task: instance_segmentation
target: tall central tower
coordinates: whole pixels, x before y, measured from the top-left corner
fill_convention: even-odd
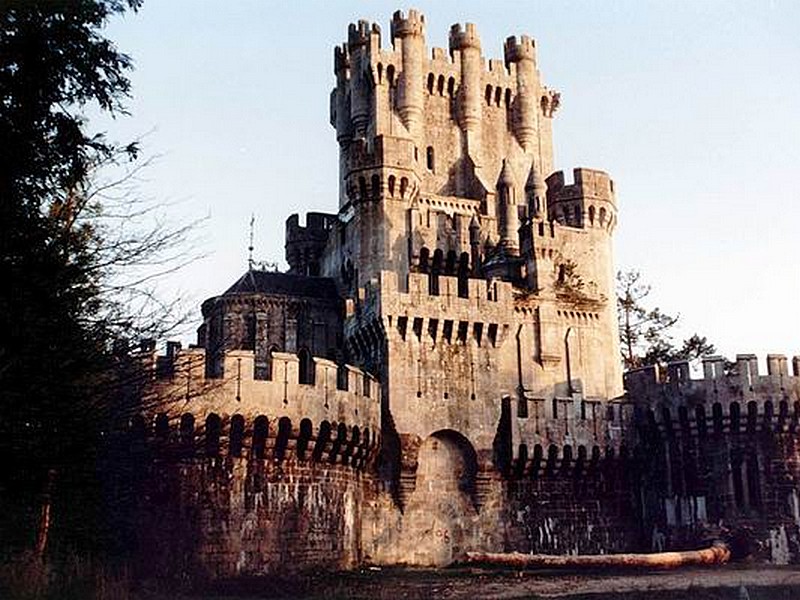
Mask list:
[[[503,59],[486,59],[476,26],[455,24],[450,28],[448,49],[426,48],[424,15],[412,10],[393,14],[388,47],[383,46],[380,26],[363,21],[350,25],[346,42],[333,53],[336,85],[331,95],[331,120],[340,149],[339,213],[317,221],[326,223],[324,231],[289,223],[286,253],[294,273],[318,274],[335,279],[344,300],[343,358],[375,374],[382,383],[382,476],[403,511],[407,527],[414,531],[437,502],[441,482],[451,481],[462,494],[450,510],[463,515],[489,504],[498,492],[496,476],[518,457],[521,448],[550,443],[597,443],[598,432],[579,421],[622,392],[612,256],[612,236],[618,212],[612,180],[602,171],[575,168],[573,182],[553,170],[552,121],[560,105],[560,95],[541,83],[534,39],[510,36],[503,45]]]

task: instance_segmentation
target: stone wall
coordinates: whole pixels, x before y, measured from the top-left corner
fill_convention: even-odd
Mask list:
[[[225,353],[225,379],[208,379],[203,376],[204,353],[201,349],[176,353],[170,376],[152,379],[142,405],[143,412],[130,421],[128,438],[134,457],[135,538],[145,558],[145,572],[173,577],[222,578],[317,568],[351,568],[361,563],[361,511],[373,489],[373,463],[380,440],[380,388],[370,376],[353,367],[339,367],[326,359],[313,358],[314,382],[299,383],[298,356],[274,352],[274,379],[265,381],[253,379],[253,352],[237,351]],[[158,356],[141,356],[145,370],[158,362]]]
[[[626,374],[626,387],[639,412],[638,428],[649,476],[643,479],[644,496],[643,521],[668,546],[684,546],[711,532],[732,539],[739,554],[751,553],[761,559],[780,564],[800,561],[800,512],[798,504],[800,473],[800,376],[800,360],[794,359],[794,375],[789,375],[786,358],[777,354],[768,356],[768,374],[759,374],[756,356],[739,354],[736,363],[727,365],[721,357],[704,358],[704,379],[691,379],[687,363],[675,363],[662,371],[652,367]]]

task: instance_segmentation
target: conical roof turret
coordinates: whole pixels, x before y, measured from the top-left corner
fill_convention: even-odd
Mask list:
[[[502,168],[498,179],[497,186],[499,188],[503,187],[510,188],[514,186],[515,182],[512,169],[508,161],[504,159],[502,164]]]

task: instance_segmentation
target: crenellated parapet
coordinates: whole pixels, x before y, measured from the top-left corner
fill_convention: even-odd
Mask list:
[[[643,413],[649,411],[662,431],[691,427],[698,431],[708,431],[737,433],[763,431],[782,432],[795,430],[800,422],[800,355],[792,358],[792,373],[789,372],[789,362],[784,355],[772,354],[767,357],[767,374],[760,373],[756,355],[740,353],[733,364],[718,356],[703,357],[703,378],[691,378],[688,362],[671,363],[665,367],[651,366],[625,373],[625,385],[627,396]]]
[[[153,369],[151,383],[146,386],[142,407],[146,422],[150,423],[163,414],[171,421],[180,420],[185,415],[191,415],[194,423],[204,422],[213,414],[225,422],[238,414],[249,422],[261,417],[274,424],[286,418],[292,425],[291,436],[299,434],[301,423],[308,420],[316,427],[325,422],[335,428],[344,423],[350,437],[355,427],[362,433],[370,431],[374,442],[380,427],[380,385],[373,376],[355,367],[302,353],[271,352],[267,378],[255,378],[254,352],[248,351],[227,351],[224,356],[224,376],[219,378],[207,377],[204,370],[205,352],[199,347],[161,357],[146,355],[142,357],[142,365],[161,365],[160,370]],[[168,370],[163,365],[165,359],[172,363]]]
[[[286,260],[290,267],[290,272],[297,274],[316,276],[320,275],[320,266],[328,237],[337,223],[337,215],[318,212],[308,212],[306,216],[306,226],[300,225],[299,214],[292,214],[286,221],[285,254]]]
[[[575,459],[592,457],[596,460],[601,456],[611,459],[625,455],[636,446],[638,441],[634,433],[635,413],[633,404],[622,398],[609,401],[601,398],[586,397],[577,390],[572,396],[560,396],[545,398],[529,396],[516,400],[513,434],[513,460],[521,470],[524,463],[529,470],[531,460],[546,458],[558,462],[561,470],[575,466]]]
[[[547,210],[550,219],[571,227],[586,228],[600,228],[612,232],[616,225],[617,215],[617,206],[613,181],[606,172],[584,168],[575,168],[573,172],[573,183],[566,182],[563,171],[558,171],[546,178],[547,192]]]

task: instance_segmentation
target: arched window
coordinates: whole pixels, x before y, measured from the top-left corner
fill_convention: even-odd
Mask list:
[[[723,433],[724,424],[723,423],[723,413],[721,403],[715,402],[712,407],[712,416],[714,432],[715,434],[720,435]]]
[[[169,436],[169,422],[168,417],[166,413],[159,413],[156,418],[155,423],[155,432],[156,438],[162,441],[166,441]]]
[[[538,476],[543,458],[543,449],[540,444],[536,444],[534,447],[533,457],[531,463],[531,476],[534,478],[539,477]]]
[[[434,159],[434,150],[432,146],[428,146],[426,152],[427,169],[433,171],[435,166]]]
[[[492,88],[491,84],[486,86],[485,98],[487,106],[491,106],[492,94]]]
[[[363,201],[367,199],[367,186],[365,177],[361,176],[358,180],[359,188],[359,199]]]
[[[429,250],[426,246],[420,249],[419,264],[419,270],[423,273],[427,273],[429,269]]]
[[[454,250],[450,250],[447,254],[445,262],[445,269],[444,271],[446,275],[452,275],[455,273],[456,263],[456,254]]]
[[[379,199],[381,194],[381,186],[380,177],[377,173],[371,176],[371,190],[373,198]]]
[[[606,209],[601,207],[600,211],[599,212],[599,222],[600,226],[604,226],[606,222]]]
[[[458,289],[457,291],[458,297],[465,298],[469,296],[469,254],[465,252],[460,255],[457,274],[458,280]]]
[[[402,177],[400,183],[400,194],[401,198],[405,198],[408,186],[408,180],[406,177]]]
[[[500,108],[502,96],[502,90],[500,87],[496,87],[495,92],[495,105]]]
[[[435,77],[433,73],[429,73],[427,80],[427,90],[429,94],[433,93]]]
[[[303,418],[300,423],[300,428],[296,450],[298,459],[302,460],[306,460],[306,453],[309,442],[313,434],[313,429],[312,422],[307,418]]]
[[[383,76],[383,67],[382,63],[378,63],[377,66],[377,81],[379,85],[382,84]]]
[[[395,69],[394,65],[389,65],[387,68],[387,80],[390,87],[394,87],[395,85]]]
[[[730,405],[730,429],[732,433],[739,433],[740,427],[740,406],[738,402],[732,402]]]
[[[207,416],[205,426],[205,445],[206,455],[211,457],[219,455],[220,447],[221,421],[220,417],[216,413],[212,413]]]
[[[706,423],[706,416],[705,409],[703,405],[697,405],[695,409],[695,415],[696,417],[698,436],[703,439],[706,435],[707,430]]]
[[[565,445],[563,449],[563,454],[561,462],[561,468],[562,474],[567,474],[572,464],[572,449],[571,445]]]
[[[366,397],[370,397],[371,393],[371,381],[369,376],[365,372],[363,375],[363,395]]]
[[[453,99],[455,92],[455,81],[453,77],[448,78],[448,87],[447,85],[448,96]]]
[[[764,404],[764,431],[772,431],[772,426],[774,411],[773,403],[768,399]]]
[[[528,458],[528,450],[526,444],[523,443],[518,445],[518,454],[515,467],[515,473],[517,477],[521,477],[524,473],[526,466]]]
[[[778,420],[779,430],[783,430],[786,425],[788,421],[789,415],[789,406],[787,400],[781,400],[779,404],[779,418]]]
[[[748,411],[747,418],[747,433],[755,433],[757,426],[757,403],[754,401],[749,401],[747,407]]]
[[[306,384],[310,385],[314,384],[314,379],[315,371],[313,358],[310,351],[306,348],[301,348],[298,353],[298,382],[301,384]]]
[[[349,371],[345,363],[342,362],[337,365],[337,389],[347,391],[349,386]]]
[[[595,214],[595,206],[591,205],[588,210],[588,214],[590,226],[594,226]]]
[[[444,96],[445,79],[443,75],[438,76],[437,87],[437,91],[440,96]]]
[[[507,88],[505,91],[505,97],[504,102],[505,106],[507,109],[511,107],[511,90]]]
[[[242,453],[244,437],[244,419],[242,415],[238,414],[232,416],[230,423],[229,444],[229,455],[236,457],[240,457]]]
[[[394,195],[395,188],[396,178],[393,174],[388,177],[388,187],[389,195],[393,197]]]
[[[252,444],[252,449],[254,457],[259,459],[263,459],[265,455],[265,449],[268,432],[268,421],[266,416],[261,415],[256,418],[254,422]]]
[[[321,421],[319,430],[312,454],[312,459],[317,462],[321,461],[324,452],[331,436],[331,424],[327,421]]]
[[[546,475],[551,476],[555,473],[557,464],[558,454],[558,448],[555,444],[551,444],[548,449],[548,453],[546,465],[545,470]]]
[[[439,276],[442,270],[443,254],[442,249],[437,249],[434,253],[431,271],[429,278],[429,294],[437,296],[439,295]]]
[[[288,441],[292,432],[292,425],[291,420],[287,417],[281,417],[278,423],[278,431],[275,446],[275,460],[282,461],[285,457],[286,449],[288,445]]]
[[[185,413],[181,417],[179,429],[179,434],[180,442],[184,450],[188,452],[192,452],[194,448],[194,431],[195,419],[193,415],[189,413]]]

